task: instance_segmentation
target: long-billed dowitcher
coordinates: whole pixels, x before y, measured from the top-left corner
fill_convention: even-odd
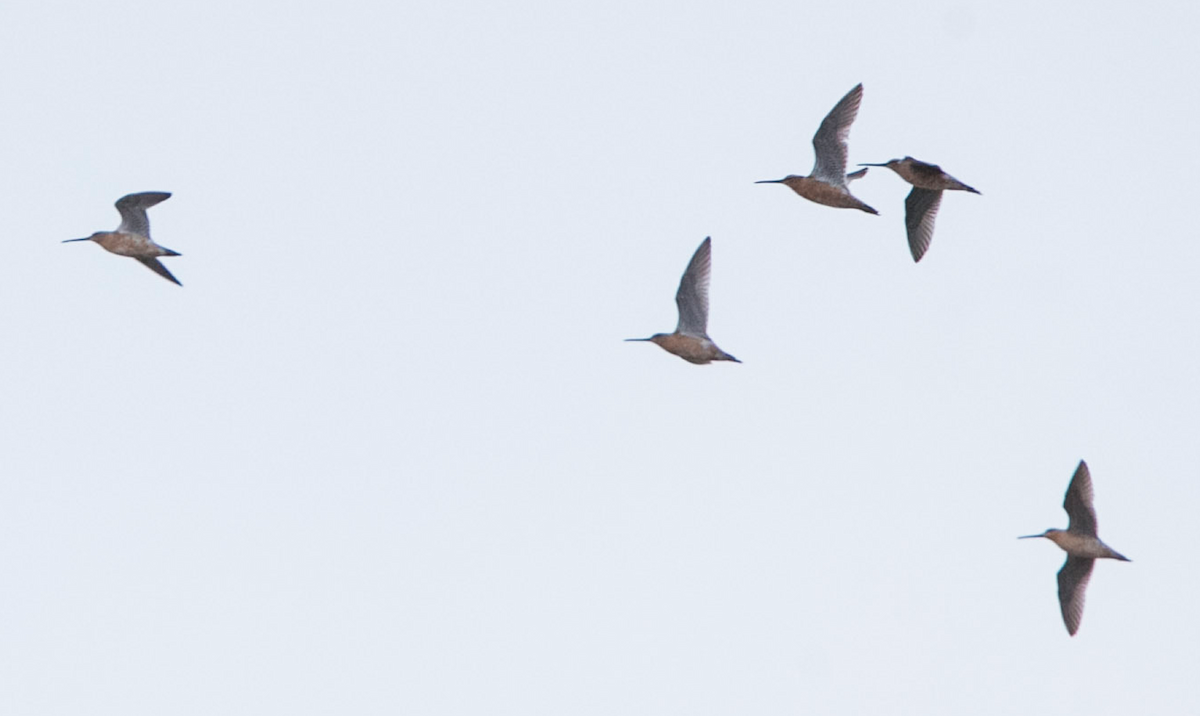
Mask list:
[[[880,166],[890,168],[914,187],[905,200],[906,214],[905,220],[909,247],[915,262],[919,262],[931,243],[935,220],[944,190],[960,190],[978,194],[982,193],[944,172],[938,165],[926,163],[907,156],[902,159],[894,159],[882,164],[863,163],[858,166]]]
[[[842,98],[823,120],[813,139],[816,160],[810,176],[791,175],[779,180],[766,180],[755,183],[784,183],[799,195],[816,203],[839,208],[853,208],[878,215],[877,211],[852,195],[847,186],[848,182],[866,175],[866,169],[846,175],[848,146],[847,139],[850,127],[856,117],[862,99],[863,87],[861,82]]]
[[[1067,530],[1047,529],[1044,533],[1019,537],[1020,539],[1044,537],[1052,541],[1067,553],[1067,560],[1058,573],[1059,600],[1063,619],[1070,636],[1075,635],[1081,622],[1085,598],[1085,591],[1093,569],[1095,559],[1108,558],[1124,561],[1131,561],[1103,543],[1097,536],[1097,519],[1093,504],[1093,488],[1087,463],[1081,460],[1068,488],[1063,505],[1070,519]]]
[[[180,256],[177,252],[164,248],[151,240],[147,209],[169,198],[171,194],[167,192],[144,192],[127,195],[118,200],[115,205],[123,219],[116,231],[98,231],[87,237],[63,241],[94,241],[108,251],[120,255],[134,258],[164,278],[178,285],[182,285],[156,258],[166,256]]]
[[[682,277],[676,296],[679,318],[676,330],[669,334],[660,333],[647,338],[625,339],[629,341],[647,341],[655,343],[665,350],[695,364],[707,364],[713,361],[741,361],[719,349],[706,333],[708,314],[708,292],[711,267],[711,237],[707,237],[698,247]]]

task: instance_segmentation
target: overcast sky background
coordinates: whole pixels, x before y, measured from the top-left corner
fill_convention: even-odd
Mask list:
[[[686,3],[35,2],[5,7],[0,28],[6,260],[1,263],[0,712],[17,715],[572,714],[1183,714],[1199,710],[1200,247],[1195,226],[1200,6],[1192,2],[1063,6],[1041,2]],[[851,164],[911,155],[937,164],[984,194],[947,193],[929,254],[914,265],[903,234],[904,181],[876,168],[853,191],[883,215],[817,206],[766,180],[812,169],[811,137],[828,110],[859,81],[866,93],[849,141]],[[1062,495],[1081,457],[1092,467],[1101,538],[1134,561],[1097,563],[1079,635],[1067,637],[1056,598],[1057,546],[1014,538],[1067,524]],[[744,364],[690,365],[650,344],[621,341],[675,328],[674,291],[693,250],[713,236],[710,335]],[[58,242],[117,226],[116,198],[148,189],[175,193],[150,213],[154,239],[183,255],[163,260],[184,288],[91,244]]]

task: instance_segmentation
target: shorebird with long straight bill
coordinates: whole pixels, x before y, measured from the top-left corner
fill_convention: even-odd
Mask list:
[[[158,261],[158,257],[181,255],[157,244],[150,237],[150,228],[146,210],[170,197],[169,192],[143,192],[127,195],[118,200],[115,205],[123,219],[116,231],[97,231],[88,237],[67,240],[63,243],[78,241],[93,241],[114,254],[134,258],[162,277],[178,285],[183,285]]]
[[[1066,530],[1048,529],[1040,534],[1023,536],[1018,539],[1045,537],[1052,541],[1067,553],[1067,560],[1058,574],[1058,593],[1063,620],[1070,635],[1074,636],[1079,628],[1083,612],[1086,590],[1096,559],[1105,558],[1127,561],[1131,561],[1102,542],[1097,536],[1097,519],[1093,504],[1093,488],[1087,463],[1081,460],[1068,488],[1063,505],[1069,517],[1069,525]]]
[[[709,307],[708,292],[711,267],[711,237],[705,239],[696,251],[682,277],[676,296],[679,318],[676,330],[669,334],[659,333],[647,338],[625,339],[629,341],[647,341],[655,343],[665,350],[695,364],[707,364],[713,361],[742,362],[718,348],[706,333]]]
[[[862,99],[863,87],[861,82],[842,98],[824,119],[813,138],[815,154],[815,163],[810,176],[791,175],[779,180],[763,180],[755,183],[782,183],[801,196],[816,203],[839,208],[852,208],[878,215],[877,211],[852,195],[847,186],[849,182],[862,177],[867,173],[865,169],[846,175],[848,149],[847,140],[850,127],[856,117]]]
[[[915,262],[919,262],[931,243],[935,220],[939,209],[943,190],[959,190],[977,194],[982,193],[946,173],[937,165],[923,162],[907,156],[902,159],[894,159],[882,164],[863,163],[858,166],[878,166],[890,168],[913,187],[905,201],[906,213],[905,222],[910,250]]]

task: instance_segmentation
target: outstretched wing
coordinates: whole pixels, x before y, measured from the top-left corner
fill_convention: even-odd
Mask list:
[[[151,257],[133,257],[147,267],[164,278],[178,285],[182,285],[157,258]]]
[[[1098,536],[1096,515],[1093,505],[1093,489],[1089,470],[1085,461],[1081,460],[1073,477],[1066,493],[1063,506],[1069,517],[1069,531],[1085,533],[1094,537]]]
[[[1069,634],[1073,636],[1079,628],[1083,613],[1086,589],[1094,566],[1094,559],[1069,556],[1058,573],[1059,599],[1063,619]]]
[[[861,82],[842,98],[824,119],[813,138],[813,143],[816,157],[812,177],[839,187],[846,184],[847,140],[850,127],[856,117],[862,99],[863,87]]]
[[[676,297],[679,314],[677,332],[698,336],[706,336],[708,309],[708,291],[711,266],[711,237],[707,237],[698,247],[682,277]]]
[[[909,246],[915,262],[919,262],[928,249],[932,239],[936,216],[938,212],[943,192],[939,190],[922,189],[914,186],[905,201],[906,213],[905,221]]]
[[[115,205],[122,218],[121,224],[116,231],[137,234],[149,238],[150,230],[146,209],[166,200],[172,195],[167,192],[143,192],[124,196],[118,200]]]

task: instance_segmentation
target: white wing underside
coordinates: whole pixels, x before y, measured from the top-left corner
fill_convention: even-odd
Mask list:
[[[843,97],[824,119],[813,138],[813,142],[816,158],[811,177],[826,183],[845,188],[847,179],[846,170],[848,149],[847,142],[850,127],[856,117],[862,98],[863,89],[860,83]]]

